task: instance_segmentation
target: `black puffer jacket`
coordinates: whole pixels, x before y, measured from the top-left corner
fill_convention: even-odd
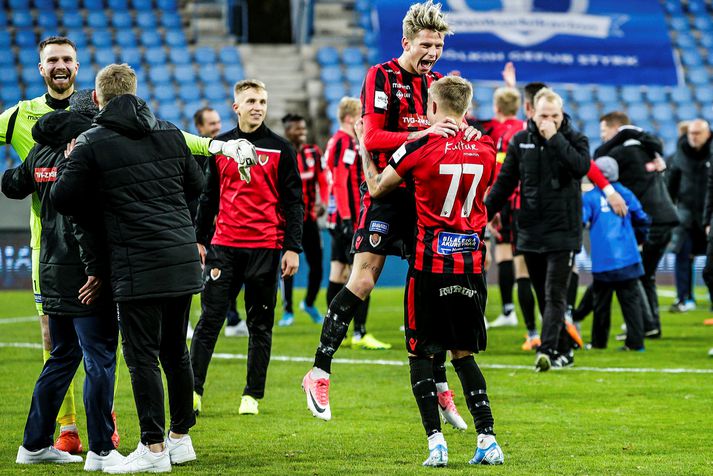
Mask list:
[[[32,129],[33,138],[37,142],[23,163],[16,168],[7,170],[2,177],[2,192],[11,199],[22,199],[36,191],[41,205],[40,216],[42,225],[40,256],[40,285],[43,309],[46,314],[78,317],[93,315],[106,311],[111,302],[108,283],[102,296],[90,305],[83,304],[78,300],[79,290],[87,281],[87,275],[108,278],[108,269],[104,260],[105,252],[95,257],[96,245],[87,241],[94,233],[86,233],[83,228],[74,227],[68,218],[56,212],[50,200],[50,191],[57,177],[57,167],[65,160],[64,153],[67,143],[91,127],[91,119],[75,112],[58,110],[42,116]],[[80,242],[83,247],[80,251]]]
[[[95,118],[96,126],[80,136],[74,150],[63,168],[58,171],[59,177],[51,193],[53,203],[62,214],[75,215],[91,206],[94,213],[103,218],[109,248],[113,296],[115,301],[177,296],[199,292],[202,288],[201,271],[194,230],[186,202],[198,196],[203,186],[203,175],[191,154],[180,131],[170,123],[157,120],[144,101],[132,95],[123,95],[110,100]]]
[[[571,127],[569,119],[566,115],[559,130],[550,140],[545,140],[539,133],[534,122],[530,119],[526,130],[517,133],[510,141],[502,168],[486,200],[489,219],[500,211],[519,183],[521,187],[521,204],[517,219],[518,233],[516,246],[518,250],[532,252],[579,251],[582,243],[582,221],[581,178],[588,173],[590,165],[588,138]]]
[[[706,142],[701,149],[695,150],[689,145],[686,135],[679,138],[676,152],[669,162],[669,167],[667,171],[668,190],[672,199],[676,204],[680,221],[683,228],[690,229],[695,225],[701,227],[705,226],[703,218],[708,173],[712,156],[711,145],[713,141],[713,137]]]
[[[619,180],[621,184],[630,189],[640,201],[644,210],[652,219],[652,226],[674,226],[678,224],[678,217],[669,193],[662,173],[647,170],[647,164],[663,153],[661,142],[653,136],[635,126],[623,126],[614,137],[600,146],[594,153],[594,159],[605,156],[609,156],[616,160],[619,166]]]

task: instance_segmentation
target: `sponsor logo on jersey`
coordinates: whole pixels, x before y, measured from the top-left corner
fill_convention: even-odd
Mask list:
[[[479,150],[475,142],[465,142],[461,141],[455,142],[450,142],[446,141],[444,152],[447,152],[457,150],[475,151]]]
[[[380,221],[371,221],[369,227],[369,231],[384,234],[388,234],[390,228],[388,223]]]
[[[535,149],[535,144],[525,143],[520,143],[519,146],[522,149]]]
[[[480,243],[480,239],[477,233],[468,234],[456,233],[442,231],[438,233],[437,253],[441,255],[449,255],[476,251],[479,247]]]
[[[439,289],[439,297],[441,297],[453,294],[460,294],[468,297],[472,297],[477,295],[477,291],[458,285],[455,285],[446,287]]]
[[[57,180],[57,170],[56,166],[51,168],[34,168],[35,182],[53,182]]]
[[[376,108],[383,109],[387,109],[388,103],[388,98],[385,92],[381,91],[377,91],[375,92],[374,101],[374,107]]]
[[[431,126],[426,116],[415,114],[409,114],[401,117],[401,122],[409,126],[418,126],[426,128]]]
[[[356,156],[356,152],[353,150],[349,149],[344,151],[343,157],[342,161],[343,160],[344,164],[351,165],[354,163]]]

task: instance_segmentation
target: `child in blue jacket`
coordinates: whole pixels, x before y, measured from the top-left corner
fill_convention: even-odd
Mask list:
[[[612,295],[616,292],[627,328],[627,334],[625,345],[621,350],[644,351],[644,327],[638,283],[639,277],[643,275],[643,268],[637,243],[641,243],[645,240],[650,223],[650,219],[633,193],[618,182],[618,164],[612,157],[602,157],[594,161],[615,189],[625,200],[629,210],[625,217],[618,216],[611,210],[601,189],[595,188],[583,195],[583,221],[585,226],[590,225],[590,232],[593,284],[593,301],[594,313],[591,344],[592,348],[606,348],[610,328]]]

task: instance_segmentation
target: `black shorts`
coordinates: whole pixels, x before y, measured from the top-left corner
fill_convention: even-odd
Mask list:
[[[341,263],[351,265],[353,264],[352,242],[352,238],[346,235],[340,231],[339,222],[336,227],[329,230],[332,239],[331,244],[331,261],[335,261]]]
[[[523,255],[517,248],[516,243],[517,245],[518,229],[517,218],[519,213],[519,209],[510,209],[510,241],[512,249],[513,256]]]
[[[498,231],[501,236],[495,239],[495,244],[503,244],[514,243],[513,238],[513,211],[509,202],[508,201],[503,208],[500,213],[500,227]]]
[[[447,350],[461,350],[477,352],[485,350],[487,342],[484,313],[487,296],[487,288],[482,274],[439,274],[423,272],[411,268],[408,274],[404,302],[405,339],[407,351],[412,355],[426,356]]]
[[[380,255],[392,255],[404,257],[410,256],[414,246],[416,233],[415,204],[413,192],[403,187],[398,188],[383,198],[376,200],[365,194],[367,188],[364,182],[361,187],[362,201],[358,227],[356,231],[352,249],[354,253],[368,252]]]

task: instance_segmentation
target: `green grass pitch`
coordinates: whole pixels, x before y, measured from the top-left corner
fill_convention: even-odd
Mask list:
[[[699,311],[676,315],[666,312],[670,298],[662,298],[663,340],[648,341],[646,353],[620,353],[613,338],[622,320],[616,304],[609,350],[576,352],[575,369],[537,374],[532,370],[534,355],[520,350],[525,327],[490,330],[488,351],[476,357],[483,366],[496,423],[497,438],[505,453],[504,467],[471,467],[466,464],[475,449],[475,433],[454,371],[448,366],[449,385],[457,392],[456,403],[471,427],[464,433],[443,426],[450,453],[449,467],[443,470],[420,467],[427,454],[426,441],[410,388],[408,366],[334,363],[331,393],[333,419],[329,423],[314,419],[306,408],[299,382],[311,365],[309,361],[272,360],[266,393],[258,416],[239,416],[237,412],[245,376],[245,361],[240,358],[214,359],[210,367],[202,413],[191,433],[199,460],[174,469],[175,474],[277,474],[281,475],[396,474],[583,475],[634,475],[713,474],[713,359],[706,355],[713,343],[713,328],[701,324],[710,312]],[[73,474],[82,470],[81,465],[22,467],[14,464],[34,384],[42,365],[41,350],[32,348],[0,347],[0,474]],[[379,338],[394,344],[392,351],[339,350],[336,358],[407,362],[401,333],[402,293],[401,289],[376,289],[367,327]],[[39,327],[36,322],[2,322],[7,318],[32,315],[34,308],[30,292],[1,292],[0,297],[0,343],[40,343]],[[274,329],[273,356],[312,358],[320,329],[298,310],[294,327]],[[139,431],[127,370],[122,361],[116,406],[123,455],[136,448]],[[247,339],[220,337],[216,351],[234,356],[247,353]],[[492,285],[487,316],[494,318],[499,310],[497,288]],[[80,388],[75,389],[81,435],[87,444]],[[705,369],[708,373],[663,373],[659,369]],[[654,369],[650,372],[600,370],[613,368]],[[585,343],[589,335],[590,317],[584,324]],[[318,307],[324,310],[324,293],[320,293]],[[194,301],[193,322],[197,321],[198,305]]]

